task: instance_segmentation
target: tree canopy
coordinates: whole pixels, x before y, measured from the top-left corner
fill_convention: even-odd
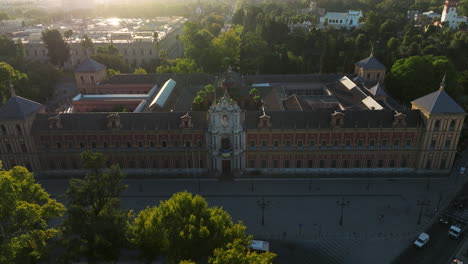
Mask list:
[[[109,44],[105,46],[99,46],[95,55],[91,57],[98,62],[103,64],[107,66],[108,69],[113,69],[124,73],[128,73],[130,72],[130,68],[128,64],[123,59],[119,54],[118,50],[114,45],[110,44]]]
[[[169,200],[163,201],[156,207],[149,207],[141,212],[135,219],[131,227],[132,241],[141,251],[144,258],[149,261],[153,259],[158,255],[162,253],[168,258],[171,263],[178,263],[183,260],[189,260],[197,262],[202,260],[206,261],[216,248],[221,248],[237,239],[244,241],[248,239],[245,234],[246,227],[241,223],[234,223],[228,213],[221,208],[215,207],[209,207],[205,199],[198,195],[194,196],[186,192],[174,194]]]
[[[48,221],[61,217],[65,210],[64,206],[53,199],[49,195],[40,185],[36,183],[32,173],[29,172],[26,168],[17,166],[8,171],[0,170],[0,263],[29,263],[36,262],[46,255],[46,243],[57,234],[58,230],[48,227]]]
[[[42,32],[42,39],[47,49],[49,58],[51,63],[62,68],[65,63],[70,57],[70,47],[68,43],[66,43],[61,33],[56,29],[50,30],[48,29]]]
[[[68,203],[68,207],[67,216],[61,227],[62,233],[62,238],[61,243],[65,248],[66,253],[63,257],[67,260],[83,256],[87,258],[88,262],[107,261],[114,261],[118,259],[121,248],[126,245],[127,223],[132,213],[120,209],[120,198],[121,192],[127,187],[121,182],[124,176],[117,165],[113,165],[109,169],[105,169],[106,161],[102,153],[84,152],[80,155],[85,169],[89,170],[84,179],[73,178],[70,182],[70,186],[65,195]]]

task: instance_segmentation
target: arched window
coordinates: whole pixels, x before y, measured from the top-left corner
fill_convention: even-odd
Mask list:
[[[436,130],[436,131],[440,129],[440,120],[436,120],[434,126],[434,130]]]

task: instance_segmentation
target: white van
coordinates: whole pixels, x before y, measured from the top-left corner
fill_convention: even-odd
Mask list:
[[[250,249],[254,250],[255,251],[264,252],[269,251],[269,242],[267,241],[256,240],[252,240],[250,245]]]

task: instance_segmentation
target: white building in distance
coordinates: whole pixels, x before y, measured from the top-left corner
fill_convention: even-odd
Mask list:
[[[359,28],[360,24],[359,21],[361,17],[362,19],[362,11],[356,11],[350,10],[346,13],[332,12],[327,12],[324,16],[320,17],[320,26],[324,27],[328,26],[346,28]]]
[[[460,0],[446,0],[445,3],[444,8],[442,13],[441,22],[448,22],[448,26],[455,29],[458,28],[459,24],[464,22],[466,23],[468,22],[468,18],[463,16],[458,16],[458,12],[457,12],[459,1]]]

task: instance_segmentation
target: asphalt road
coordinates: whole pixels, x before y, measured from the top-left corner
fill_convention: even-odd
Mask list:
[[[392,264],[449,264],[452,257],[456,254],[459,247],[468,236],[466,230],[459,239],[451,239],[448,235],[448,231],[450,224],[446,225],[440,224],[437,220],[426,232],[430,235],[430,241],[422,248],[417,248],[411,244],[399,257],[392,262]],[[465,185],[459,196],[466,195],[468,192],[468,185]],[[449,207],[444,211],[457,210]]]

